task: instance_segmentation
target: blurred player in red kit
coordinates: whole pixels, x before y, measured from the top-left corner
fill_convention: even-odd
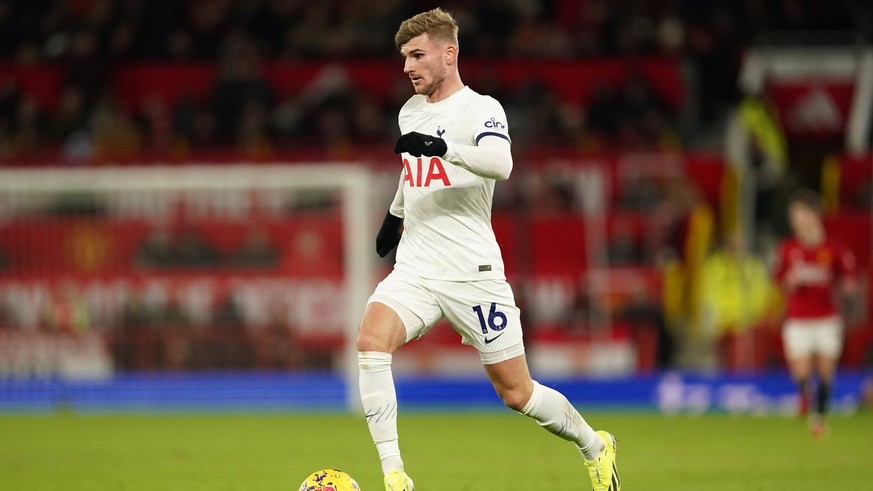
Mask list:
[[[808,414],[810,399],[814,403],[809,419],[811,432],[817,437],[823,436],[826,430],[825,419],[828,409],[831,388],[843,341],[843,323],[834,300],[835,293],[851,296],[857,291],[856,262],[852,253],[837,241],[825,234],[819,196],[811,191],[801,190],[791,197],[788,210],[793,236],[784,240],[780,245],[774,276],[785,292],[787,316],[783,328],[783,344],[790,371],[799,388],[801,416]]]

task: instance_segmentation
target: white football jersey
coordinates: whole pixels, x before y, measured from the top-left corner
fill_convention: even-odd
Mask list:
[[[424,95],[415,95],[401,108],[398,119],[401,133],[417,132],[440,137],[448,141],[449,151],[443,159],[435,157],[415,157],[407,153],[401,155],[403,165],[398,192],[391,207],[391,213],[404,219],[404,230],[397,252],[395,268],[425,278],[454,281],[464,281],[484,279],[505,279],[503,260],[491,224],[491,209],[495,180],[477,175],[463,167],[452,163],[453,147],[477,147],[484,138],[499,138],[501,146],[505,145],[508,164],[511,169],[511,157],[508,151],[510,141],[505,113],[499,102],[488,96],[482,96],[466,86],[443,101],[428,104]],[[467,161],[466,166],[476,168],[476,163]]]

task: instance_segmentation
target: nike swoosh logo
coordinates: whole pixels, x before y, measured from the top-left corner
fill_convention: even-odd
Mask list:
[[[497,339],[505,333],[502,332],[496,336],[492,338],[490,338],[486,337],[484,340],[485,344],[489,344]]]
[[[424,141],[425,146],[429,146],[434,142],[430,141],[426,141],[425,143]]]

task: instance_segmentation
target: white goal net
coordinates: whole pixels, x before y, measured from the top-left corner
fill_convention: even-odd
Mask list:
[[[337,164],[296,164],[292,165],[211,165],[74,169],[70,168],[0,169],[0,378],[104,378],[121,371],[276,370],[327,370],[350,375],[355,370],[353,336],[374,283],[373,216],[371,212],[372,176],[365,166]]]

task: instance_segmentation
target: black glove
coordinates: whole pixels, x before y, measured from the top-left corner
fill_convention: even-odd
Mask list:
[[[377,253],[380,257],[384,257],[393,249],[397,246],[401,238],[401,230],[403,219],[395,216],[388,212],[378,233],[376,239],[376,249]]]
[[[425,156],[432,156],[441,157],[445,155],[447,151],[447,145],[444,139],[437,137],[416,132],[410,132],[399,137],[394,146],[394,153],[399,154],[403,152],[407,152],[416,157]]]

